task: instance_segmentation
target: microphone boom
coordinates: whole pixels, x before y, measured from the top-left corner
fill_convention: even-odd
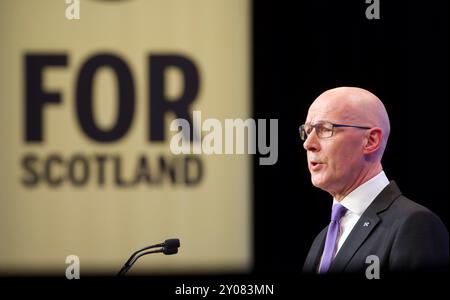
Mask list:
[[[145,255],[155,253],[162,253],[166,255],[172,255],[178,253],[178,248],[180,247],[180,243],[179,239],[168,239],[163,243],[157,244],[146,247],[134,252],[126,262],[116,276],[124,276],[127,272],[139,258]],[[153,250],[144,252],[143,251],[155,248],[160,247],[160,249]]]

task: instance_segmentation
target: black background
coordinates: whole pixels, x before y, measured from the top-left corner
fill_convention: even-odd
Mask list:
[[[370,90],[384,102],[391,120],[391,134],[382,163],[388,178],[396,181],[405,196],[433,210],[449,229],[448,127],[448,3],[444,1],[380,1],[380,20],[367,20],[365,13],[368,4],[363,1],[313,0],[285,2],[253,2],[254,118],[279,118],[279,160],[275,166],[258,166],[258,160],[254,159],[255,255],[255,272],[296,273],[300,271],[314,237],[328,224],[332,196],[311,186],[306,157],[298,132],[299,125],[304,123],[309,105],[322,91],[339,86],[356,86]]]

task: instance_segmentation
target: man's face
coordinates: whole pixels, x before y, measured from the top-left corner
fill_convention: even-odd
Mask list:
[[[330,193],[334,196],[336,194],[342,194],[357,181],[359,177],[364,176],[362,173],[364,166],[364,157],[363,150],[365,130],[353,128],[334,127],[332,136],[327,138],[318,138],[315,128],[309,135],[304,143],[304,147],[307,152],[308,167],[311,174],[311,178],[313,185]],[[357,121],[349,108],[344,105],[336,106],[333,102],[331,106],[328,101],[319,101],[314,102],[310,107],[306,121],[306,124],[316,124],[320,121],[327,121],[332,123],[356,125],[365,125]]]

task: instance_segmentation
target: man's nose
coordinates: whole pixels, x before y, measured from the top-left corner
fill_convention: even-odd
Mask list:
[[[307,137],[303,144],[304,149],[308,151],[312,151],[315,152],[320,150],[320,147],[319,140],[316,133],[315,129],[311,131],[311,132]]]

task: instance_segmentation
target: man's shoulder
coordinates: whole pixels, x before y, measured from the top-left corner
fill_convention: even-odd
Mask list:
[[[424,206],[410,199],[402,194],[396,198],[392,203],[391,208],[392,209],[398,210],[400,212],[404,215],[417,214],[434,214],[431,210]]]
[[[381,218],[385,217],[395,218],[397,222],[409,222],[413,221],[416,222],[420,220],[425,221],[430,221],[439,223],[443,223],[438,216],[433,212],[425,206],[414,201],[410,199],[401,193],[399,193],[396,198],[392,201],[390,206],[384,211],[379,214]]]

